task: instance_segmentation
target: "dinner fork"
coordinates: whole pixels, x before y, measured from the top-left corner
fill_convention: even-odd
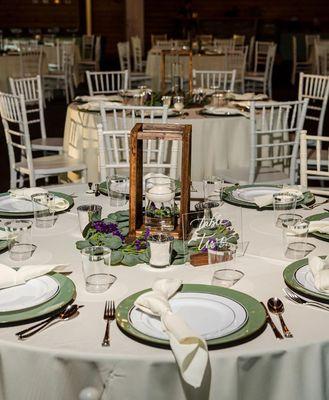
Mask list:
[[[329,202],[329,199],[326,199],[326,200],[319,202],[313,203],[312,205],[308,206],[304,204],[301,204],[301,206],[302,208],[307,210],[311,210],[315,208],[320,206]]]
[[[105,303],[104,314],[103,318],[106,322],[106,328],[102,344],[105,347],[110,346],[110,322],[115,319],[115,305],[114,301],[108,302],[110,301],[106,301]]]
[[[304,299],[299,296],[289,288],[284,288],[283,291],[288,299],[297,304],[299,304],[317,307],[324,310],[329,311],[329,306],[315,301],[309,301]]]

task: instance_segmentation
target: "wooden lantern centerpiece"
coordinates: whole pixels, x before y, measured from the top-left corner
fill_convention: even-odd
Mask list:
[[[129,230],[128,239],[133,240],[144,231],[143,198],[143,142],[146,140],[156,140],[179,141],[182,143],[181,166],[181,173],[180,202],[179,213],[177,223],[174,228],[170,233],[173,237],[182,239],[184,234],[188,234],[182,230],[189,228],[182,224],[183,219],[181,215],[186,214],[190,211],[190,194],[191,172],[191,135],[192,129],[191,125],[138,123],[133,128],[130,135],[130,193],[129,216]]]

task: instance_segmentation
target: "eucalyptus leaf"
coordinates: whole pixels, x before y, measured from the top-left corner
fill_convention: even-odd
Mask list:
[[[118,228],[124,228],[129,226],[129,221],[124,221],[122,222],[118,222],[117,224]]]
[[[117,221],[117,214],[115,213],[110,213],[112,214],[108,214],[107,219],[115,222]]]
[[[79,240],[81,241],[77,241],[76,244],[76,248],[79,250],[81,250],[85,248],[90,246],[90,242],[87,240]]]
[[[178,254],[182,255],[186,254],[187,250],[183,240],[174,240],[173,244],[173,248],[176,252]]]
[[[129,220],[129,210],[120,210],[122,211],[118,211],[117,214],[121,215],[123,218],[124,216],[127,217]]]
[[[149,263],[150,257],[150,256],[149,252],[143,252],[138,254],[138,257],[141,263]]]
[[[112,235],[103,240],[103,242],[104,246],[108,246],[110,249],[115,250],[119,249],[122,245],[122,241],[118,236]]]
[[[133,254],[125,254],[122,261],[122,264],[130,267],[133,266],[137,265],[139,263],[139,259],[137,255]]]
[[[123,254],[120,250],[115,250],[111,252],[111,265],[116,265],[120,264],[123,259],[124,255]]]
[[[127,227],[122,227],[124,228],[120,228],[120,231],[123,236],[127,236],[129,232],[129,228]]]
[[[186,257],[176,258],[173,260],[172,265],[177,265],[186,264],[184,263],[188,262],[188,256],[184,256]]]

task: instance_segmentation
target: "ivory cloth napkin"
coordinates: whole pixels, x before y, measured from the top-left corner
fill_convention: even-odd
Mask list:
[[[31,200],[31,196],[35,194],[42,194],[47,193],[49,192],[45,189],[38,187],[33,187],[31,188],[13,189],[9,191],[10,195],[15,198],[20,199],[22,199]],[[54,211],[62,211],[68,208],[69,207],[69,203],[66,199],[59,197],[55,196],[54,200],[54,204],[55,203],[53,207]]]
[[[259,207],[264,207],[273,203],[273,194],[269,194],[269,195],[256,196],[254,199],[254,203]],[[298,197],[300,197],[304,194],[303,193],[301,190],[291,187],[284,187],[279,191],[282,193],[289,193],[294,194]]]
[[[79,105],[78,104],[78,109],[80,110],[95,111],[99,111],[100,109],[100,105],[102,102],[105,106],[105,108],[114,107],[118,107],[118,106],[122,107],[122,104],[117,102],[105,101],[107,102],[95,101],[91,101],[85,104]]]
[[[116,95],[107,95],[109,96],[103,95],[96,95],[92,96],[79,96],[74,99],[77,101],[82,101],[86,102],[97,101],[107,101],[105,102],[111,101],[118,102],[122,102],[122,98],[120,96]]]
[[[324,259],[323,259],[319,257],[315,256],[309,259],[309,267],[313,275],[315,287],[319,290],[326,293],[329,293],[329,256],[328,256]]]
[[[249,93],[239,94],[235,93],[231,95],[233,99],[239,101],[246,101],[251,100],[258,101],[265,100],[269,97],[268,96],[263,94],[259,94],[255,95],[255,93]]]
[[[32,279],[46,274],[57,269],[62,269],[68,265],[59,265],[55,264],[45,265],[28,265],[20,267],[18,271],[4,264],[0,264],[0,289],[11,287],[23,284]]]
[[[314,232],[325,233],[329,234],[329,220],[322,220],[318,221],[311,221],[309,227],[309,232]]]
[[[135,306],[145,313],[160,317],[163,329],[169,335],[170,345],[183,378],[186,382],[194,387],[200,387],[208,361],[208,351],[206,342],[194,332],[191,329],[182,318],[172,312],[168,301],[177,291],[182,283],[179,279],[162,279],[155,282],[151,291],[143,294],[135,300]]]

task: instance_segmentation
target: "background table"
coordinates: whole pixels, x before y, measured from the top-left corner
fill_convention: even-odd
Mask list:
[[[0,355],[1,359],[0,382],[0,397],[7,400],[76,400],[80,391],[90,385],[103,392],[102,399],[121,400],[125,399],[144,400],[192,399],[213,400],[327,400],[329,395],[328,368],[328,351],[329,345],[328,330],[329,312],[293,304],[285,300],[285,319],[295,338],[277,341],[269,327],[252,341],[229,348],[210,351],[210,364],[201,388],[195,390],[183,383],[179,375],[173,355],[170,350],[154,348],[137,342],[124,335],[115,324],[111,325],[112,344],[108,349],[101,346],[105,325],[103,318],[104,300],[113,299],[117,302],[135,292],[148,287],[158,278],[173,277],[182,279],[184,283],[210,283],[213,271],[219,266],[193,267],[189,265],[175,266],[162,270],[157,270],[144,265],[129,268],[121,266],[109,268],[119,278],[109,291],[103,294],[90,294],[85,291],[79,252],[75,249],[74,242],[81,238],[76,211],[77,205],[91,203],[102,204],[105,216],[109,212],[108,199],[104,196],[85,195],[87,185],[56,187],[57,191],[79,194],[72,211],[60,215],[54,227],[48,230],[32,228],[32,233],[37,249],[28,264],[45,263],[69,263],[73,272],[70,276],[77,286],[77,303],[86,305],[77,318],[54,326],[20,343],[13,334],[20,328],[14,327],[0,329]],[[284,285],[281,271],[292,261],[284,258],[281,245],[281,231],[273,226],[273,212],[242,209],[243,221],[243,237],[250,242],[245,255],[237,258],[236,265],[246,275],[234,288],[265,302],[269,297],[276,296],[283,298],[282,289]],[[328,243],[314,239],[309,240],[317,246],[314,254],[320,255],[328,253]],[[223,215],[239,215],[241,209],[225,204],[221,209]],[[313,211],[298,210],[304,217],[322,211],[320,207]],[[6,252],[0,256],[0,262],[12,265]]]
[[[182,118],[168,118],[168,123],[192,124],[192,154],[191,175],[193,180],[201,180],[206,176],[214,175],[218,169],[239,168],[248,167],[250,159],[250,148],[249,119],[243,116],[206,117],[199,115],[197,109],[188,109],[189,116]],[[74,157],[82,160],[87,164],[88,172],[88,181],[99,182],[98,165],[98,147],[97,124],[100,123],[100,117],[98,112],[91,112],[79,111],[76,104],[71,104],[68,108],[67,112],[64,135],[64,150]],[[70,144],[70,133],[72,125],[72,121],[78,124],[77,130],[78,142],[74,146]],[[109,112],[108,116],[109,126],[111,126],[111,115]]]

